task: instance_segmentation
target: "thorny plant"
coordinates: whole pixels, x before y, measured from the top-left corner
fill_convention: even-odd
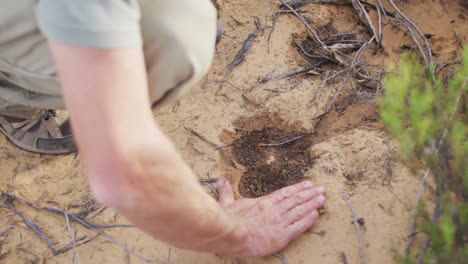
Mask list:
[[[386,87],[385,95],[380,98],[381,112],[381,118],[388,131],[400,145],[403,158],[412,168],[420,160],[427,166],[418,192],[416,196],[416,207],[408,231],[405,250],[404,263],[465,263],[468,258],[468,144],[467,140],[468,130],[468,109],[466,104],[468,97],[468,49],[465,49],[462,63],[453,76],[439,77],[424,69],[415,58],[407,55],[403,57],[398,68],[391,71],[384,81]],[[421,193],[426,181],[430,176],[434,176],[436,185],[434,212],[432,216],[427,213],[428,208],[420,202]],[[424,241],[417,252],[412,254],[411,249],[415,247],[413,237],[424,236]]]

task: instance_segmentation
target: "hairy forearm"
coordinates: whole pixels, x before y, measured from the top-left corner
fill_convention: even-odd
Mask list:
[[[224,253],[236,252],[232,247],[241,236],[235,233],[236,220],[228,216],[215,201],[205,193],[170,142],[156,126],[150,109],[145,68],[141,49],[105,50],[73,47],[57,43],[51,43],[51,48],[55,59],[67,106],[70,114],[74,135],[78,145],[86,173],[94,193],[99,200],[116,208],[139,227],[154,236],[180,247]]]
[[[116,208],[141,228],[158,238],[180,247],[206,251],[213,251],[221,253],[229,253],[225,250],[229,249],[231,253],[237,251],[232,248],[240,244],[241,234],[236,233],[236,220],[231,217],[203,190],[190,170],[175,151],[169,148],[165,148],[165,153],[161,153],[155,146],[145,146],[143,150],[138,150],[130,161],[131,165],[125,167],[131,169],[125,180],[129,182],[123,185],[130,186],[127,194],[122,196],[127,200],[117,203]]]

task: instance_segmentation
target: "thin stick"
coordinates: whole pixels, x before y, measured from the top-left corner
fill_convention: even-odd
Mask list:
[[[170,264],[171,262],[172,248],[172,246],[170,246],[168,250],[168,255],[167,259],[166,264]]]
[[[310,108],[316,99],[319,95],[321,91],[326,84],[330,79],[329,80],[330,71],[327,71],[324,76],[322,81],[316,92],[315,92],[313,97],[309,102],[307,105],[307,108],[310,109]]]
[[[374,36],[374,40],[377,42],[377,46],[380,46],[380,40],[376,31],[368,14],[361,2],[358,0],[351,0],[353,6],[356,11],[361,22],[365,27],[370,35]]]
[[[72,263],[72,264],[76,263],[80,263],[80,259],[78,253],[76,249],[76,243],[74,235],[72,234],[70,225],[69,218],[67,213],[64,213],[65,218],[66,222],[67,229],[69,234],[69,238],[70,238],[73,250]]]
[[[352,215],[354,224],[356,229],[359,241],[360,247],[360,254],[361,264],[365,264],[364,246],[364,242],[361,233],[360,226],[358,222],[358,219],[356,215],[356,211],[354,206],[353,205],[346,196],[342,193],[341,196],[342,198],[351,210]]]
[[[384,15],[385,20],[386,20],[389,25],[393,26],[392,22],[391,21],[387,15],[387,12],[384,7],[381,1],[382,0],[377,0],[377,4],[376,9],[380,9]]]
[[[280,143],[276,143],[268,144],[262,143],[258,144],[258,146],[263,147],[276,147],[284,145],[295,141],[304,137],[305,136],[311,134],[309,133],[305,133],[307,134],[300,135]]]
[[[186,127],[184,126],[185,129],[190,132],[197,137],[214,148],[216,150],[220,151],[221,153],[227,160],[232,167],[237,168],[237,166],[233,160],[225,149],[221,148],[215,143],[209,140],[205,137],[191,128]]]
[[[211,190],[213,194],[216,198],[217,199],[219,199],[219,193],[215,187],[214,188],[213,182],[210,182],[209,185]],[[207,176],[208,180],[212,180],[215,179],[211,177],[211,173],[209,172],[208,171]]]
[[[271,37],[274,31],[275,31],[276,25],[280,16],[280,15],[292,13],[291,10],[282,10],[275,12],[272,16],[272,25],[268,35],[267,42],[267,50],[269,54],[270,52],[270,43]],[[298,13],[302,13],[306,11],[297,11]]]
[[[427,168],[419,185],[415,203],[415,206],[413,210],[412,215],[408,229],[408,235],[406,241],[405,249],[405,253],[408,257],[410,253],[410,249],[413,238],[414,237],[410,235],[414,233],[414,228],[417,210],[417,206],[418,206],[420,202],[420,198],[426,182],[431,170],[430,166],[429,168]]]
[[[280,260],[281,264],[288,264],[287,260],[284,257],[281,252],[277,251],[279,252],[276,252],[272,255],[274,256]]]
[[[10,231],[14,226],[12,225],[10,225],[8,226],[2,230],[0,232],[0,237],[4,236],[4,235]]]
[[[229,68],[225,76],[224,75],[224,79],[227,79],[236,66],[237,66],[243,62],[248,54],[250,53],[254,39],[258,36],[258,34],[262,29],[260,21],[258,17],[254,17],[255,21],[256,28],[254,32],[250,34],[246,40],[245,40],[243,45],[236,55],[233,61],[229,64]]]
[[[57,208],[44,206],[39,206],[32,203],[16,196],[9,194],[8,193],[8,197],[13,200],[20,202],[26,205],[35,209],[48,211],[49,212],[61,216],[66,213],[70,216],[73,216],[71,220],[72,222],[76,218],[80,218],[81,220],[85,222],[89,225],[95,228],[105,229],[120,228],[131,228],[135,227],[133,225],[123,224],[115,224],[111,225],[103,224],[98,224],[90,223],[81,216],[82,215],[77,214],[73,214]]]
[[[23,244],[19,244],[21,245],[17,245],[16,248],[17,250],[22,251],[31,255],[35,257],[35,259],[30,262],[32,263],[38,263],[40,260],[41,259],[35,252],[28,248],[23,247]]]
[[[344,85],[347,83],[351,76],[350,74],[354,69],[360,60],[360,58],[365,49],[366,49],[373,40],[373,36],[370,40],[363,45],[361,47],[356,53],[344,79],[343,80],[340,85],[337,92],[332,100],[328,106],[325,112],[326,113],[330,112],[331,109],[334,103],[344,88]]]
[[[127,252],[132,255],[147,263],[150,263],[155,262],[163,264],[165,262],[157,260],[152,260],[148,259],[131,249],[123,243],[116,239],[112,236],[109,234],[95,228],[93,226],[79,218],[73,215],[69,215],[73,218],[79,223],[83,226],[106,238],[107,239],[111,242],[119,246]]]
[[[408,23],[412,26],[423,40],[424,42],[429,59],[429,61],[428,62],[426,58],[426,63],[431,71],[432,69],[433,71],[433,60],[432,51],[431,47],[427,38],[419,27],[402,12],[394,2],[393,0],[388,0],[388,1],[392,6],[395,10],[398,15],[400,16]]]
[[[282,0],[279,0],[279,2],[280,2],[294,13],[305,26],[312,40],[313,40],[325,50],[327,50],[327,46],[321,41],[317,33],[308,23],[305,18],[292,7],[291,6],[291,5]]]
[[[35,233],[38,238],[45,242],[55,255],[55,251],[54,244],[44,233],[37,225],[27,218],[20,212],[11,204],[8,202],[4,203],[4,204],[7,208],[11,210],[18,216],[19,216],[29,229],[30,229]]]
[[[427,59],[427,57],[420,43],[417,39],[411,27],[405,23],[400,19],[397,19],[398,23],[407,29],[408,33],[409,33],[411,38],[417,47],[420,54],[423,59],[426,66],[427,67],[429,67],[429,63]]]
[[[263,82],[265,82],[271,80],[279,80],[296,75],[302,73],[310,71],[318,68],[324,64],[326,63],[322,61],[322,62],[317,63],[312,65],[305,66],[295,70],[286,72],[272,77],[271,78],[265,77]]]
[[[429,248],[431,243],[430,237],[428,237],[424,243],[423,247],[417,259],[416,264],[422,264],[423,262],[423,258],[425,254]],[[432,222],[435,223],[438,221],[441,215],[442,211],[439,200],[436,205],[435,211],[433,217]]]
[[[207,185],[210,184],[215,183],[220,179],[218,178],[212,178],[210,177],[206,179],[199,179],[199,183],[203,185]]]
[[[86,244],[92,241],[97,238],[101,234],[96,234],[96,235],[88,239],[86,239],[86,236],[78,239],[76,239],[77,244],[76,242],[75,246],[76,248]],[[73,249],[73,245],[69,244],[57,250],[56,251],[54,255],[55,256],[59,256],[57,255],[63,254]],[[84,240],[85,239],[87,240]]]
[[[378,31],[377,42],[378,44],[374,52],[374,56],[375,55],[380,47],[384,47],[382,45],[383,36],[382,29],[382,12],[380,8],[378,7],[375,9],[377,10],[378,20]]]

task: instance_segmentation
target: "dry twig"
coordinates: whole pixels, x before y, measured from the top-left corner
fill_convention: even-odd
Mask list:
[[[216,150],[220,151],[221,153],[226,159],[232,167],[237,168],[237,166],[229,154],[225,149],[221,148],[215,143],[209,140],[205,137],[191,128],[186,127],[184,126],[185,129],[190,132],[197,137],[214,148]]]
[[[76,247],[76,243],[75,236],[72,234],[68,214],[65,213],[64,215],[66,222],[67,230],[69,234],[69,237],[71,241],[73,251],[72,260],[72,264],[76,263],[80,263],[79,256]]]
[[[371,20],[367,12],[362,4],[360,0],[351,0],[353,6],[356,11],[361,22],[365,27],[370,35],[374,36],[374,40],[377,42],[377,46],[380,46],[380,40],[379,35],[375,29]]]
[[[365,246],[364,243],[361,233],[360,227],[356,213],[355,207],[353,205],[349,200],[344,194],[340,194],[342,198],[351,210],[354,224],[356,229],[359,241],[360,247],[360,256],[361,262],[359,263],[363,264],[365,263],[364,246]]]
[[[259,147],[276,147],[284,145],[295,141],[304,137],[305,136],[309,135],[311,133],[306,133],[287,140],[283,142],[279,143],[273,143],[269,144],[263,143],[258,144]]]
[[[273,256],[274,256],[280,260],[281,264],[288,264],[287,260],[284,257],[281,252],[277,251],[279,252],[274,253]]]

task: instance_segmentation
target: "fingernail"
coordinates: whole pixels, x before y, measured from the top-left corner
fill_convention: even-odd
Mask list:
[[[225,181],[225,180],[221,178],[221,179],[218,180],[217,185],[218,187],[222,187],[224,185]]]
[[[321,195],[317,198],[317,200],[320,204],[321,203],[325,202],[326,199],[325,196]]]
[[[320,193],[324,193],[325,192],[325,188],[323,186],[319,186],[318,188],[317,186],[317,191]]]
[[[304,186],[308,187],[312,187],[313,186],[312,182],[308,181],[305,181],[304,184]]]
[[[314,211],[311,213],[311,217],[313,218],[317,218],[319,215],[318,211]]]

